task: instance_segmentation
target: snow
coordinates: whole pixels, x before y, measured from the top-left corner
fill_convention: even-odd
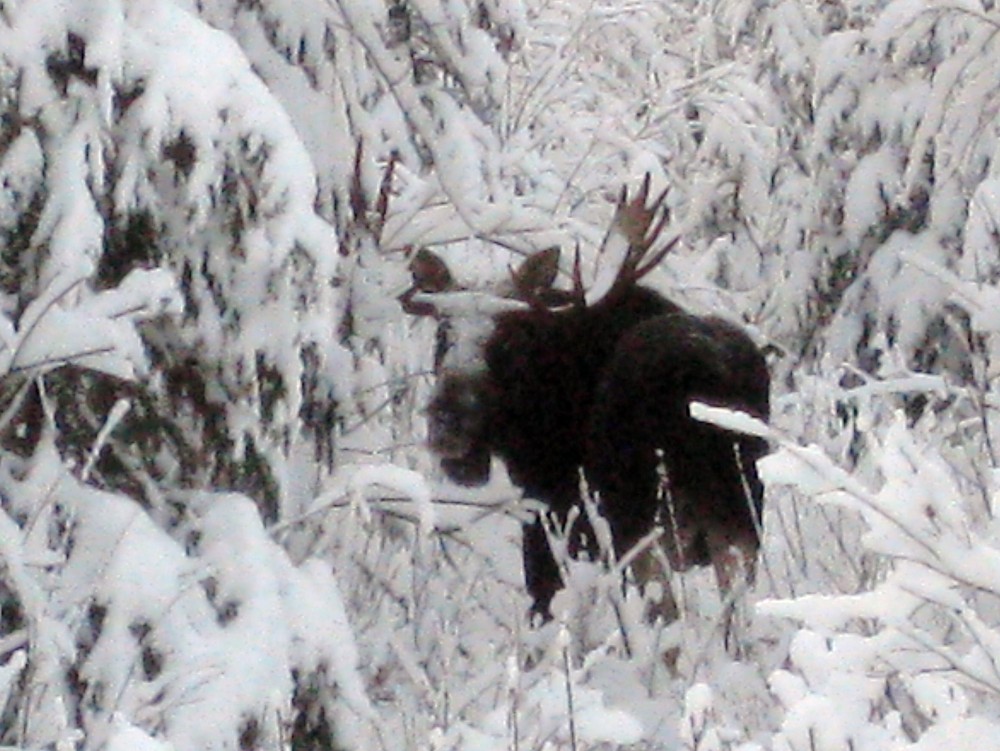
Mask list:
[[[758,436],[764,438],[770,438],[773,434],[769,427],[761,420],[739,411],[718,407],[698,402],[691,402],[690,407],[690,413],[693,418],[700,421],[709,423],[733,432]]]
[[[34,0],[0,10],[0,376],[0,745],[6,748],[183,750],[318,745],[371,749],[650,748],[853,751],[989,748],[1000,720],[996,423],[998,179],[995,11],[989,2],[710,3],[415,0],[390,6],[408,15],[408,36],[390,28],[386,2]],[[481,292],[521,256],[556,244],[564,249],[561,284],[569,287],[572,252],[579,245],[588,301],[602,297],[626,248],[614,231],[600,252],[620,186],[634,187],[645,172],[670,192],[668,237],[683,239],[647,281],[688,306],[742,323],[771,351],[775,418],[767,425],[734,411],[694,402],[694,418],[769,440],[774,452],[759,463],[768,494],[758,580],[737,596],[731,624],[710,570],[663,577],[643,593],[597,563],[561,559],[570,586],[556,600],[562,623],[530,626],[518,554],[519,526],[537,504],[520,496],[497,461],[485,489],[445,485],[424,445],[436,323],[406,321],[397,304],[415,247],[444,253],[466,290],[429,298],[462,331],[448,365],[472,364],[489,315],[518,306]],[[675,624],[650,623],[647,599],[670,585],[683,615]],[[377,211],[379,184],[396,155],[385,218]]]
[[[906,747],[910,751],[929,751],[940,748],[946,745],[953,748],[972,748],[995,749],[1000,747],[996,742],[998,728],[996,723],[986,718],[962,718],[964,719],[936,724],[925,733],[921,737],[917,742]]]
[[[435,512],[430,489],[425,478],[422,474],[397,466],[385,464],[367,464],[341,467],[331,478],[323,493],[317,497],[308,513],[317,513],[344,498],[349,498],[352,504],[365,504],[365,491],[376,486],[402,494],[415,507],[412,516],[416,519],[422,535],[428,535],[435,527]]]
[[[109,751],[172,751],[174,745],[156,740],[140,729],[129,723],[123,717],[117,716],[113,720],[114,726],[108,739],[106,747]]]
[[[886,209],[886,204],[899,192],[899,187],[896,183],[898,172],[898,161],[895,155],[887,151],[879,151],[862,158],[855,167],[845,189],[844,214],[844,226],[846,237],[850,242],[857,244],[876,225]]]
[[[566,676],[558,673],[553,673],[534,684],[519,700],[519,706],[524,715],[513,720],[524,725],[522,732],[526,738],[546,739],[550,742],[567,743],[571,737],[569,709],[572,704],[574,729],[578,742],[588,744],[611,743],[627,745],[639,743],[646,734],[636,718],[624,710],[606,706],[602,692],[575,684],[570,688],[572,699],[567,692]],[[498,710],[484,722],[484,729],[500,741],[508,736],[510,719],[506,708]]]
[[[172,275],[164,270],[135,270],[116,288],[82,300],[78,298],[76,305],[66,306],[77,290],[81,279],[76,272],[64,272],[50,283],[48,290],[33,301],[21,315],[19,331],[9,331],[5,337],[8,345],[0,359],[6,371],[44,371],[65,363],[74,363],[129,380],[148,370],[147,354],[136,329],[136,323],[164,315],[177,315],[180,311],[180,298]]]
[[[43,607],[53,625],[67,618],[99,618],[80,676],[94,696],[109,699],[108,715],[95,706],[92,732],[108,733],[108,743],[144,742],[150,748],[212,748],[229,742],[230,734],[245,721],[248,712],[262,712],[261,719],[289,711],[292,670],[326,670],[347,704],[360,717],[371,717],[372,710],[356,673],[358,656],[344,608],[328,566],[314,559],[294,566],[281,548],[268,538],[254,504],[246,497],[209,495],[192,499],[191,509],[199,510],[197,551],[193,556],[156,526],[133,501],[85,488],[53,464],[54,457],[37,463],[24,483],[5,477],[5,491],[20,497],[30,485],[46,485],[52,504],[46,515],[61,507],[73,518],[73,544],[56,587]],[[122,719],[141,715],[140,706],[162,703],[166,744],[160,744]],[[57,627],[47,650],[72,651]],[[18,651],[4,669],[18,672],[24,661]],[[46,539],[40,537],[30,544],[46,546]]]

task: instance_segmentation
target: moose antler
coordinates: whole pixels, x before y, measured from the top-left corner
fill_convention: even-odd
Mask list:
[[[650,252],[670,218],[670,213],[665,203],[670,188],[664,190],[650,203],[651,175],[646,173],[639,191],[633,198],[629,200],[627,187],[622,187],[611,228],[599,252],[604,253],[612,232],[619,230],[628,243],[628,249],[607,294],[611,294],[637,282],[654,269],[677,244],[679,237],[675,238],[650,256]]]
[[[628,248],[610,286],[602,297],[617,294],[640,280],[659,264],[680,239],[675,238],[652,254],[650,253],[670,219],[670,213],[665,204],[669,189],[664,190],[650,202],[651,175],[647,172],[636,195],[629,199],[627,186],[622,187],[611,227],[598,253],[605,253],[612,232],[617,230],[626,238]],[[557,277],[560,251],[559,247],[551,247],[531,255],[516,269],[510,269],[510,275],[515,297],[527,303],[534,309],[543,310],[570,304],[579,309],[588,306],[587,293],[582,280],[580,250],[577,246],[573,264],[571,292],[552,287]]]
[[[622,188],[611,227],[599,251],[602,255],[606,252],[612,232],[618,231],[625,237],[628,247],[611,283],[601,297],[615,296],[635,284],[659,264],[678,242],[678,237],[650,254],[671,217],[664,203],[669,190],[662,192],[650,202],[651,175],[647,173],[637,193],[629,199],[627,187]],[[559,270],[560,247],[553,246],[527,255],[516,268],[510,268],[510,282],[492,293],[499,300],[515,300],[528,305],[531,310],[545,311],[570,305],[575,308],[584,308],[588,306],[587,292],[582,280],[580,250],[577,245],[572,270],[572,290],[565,290],[554,287]],[[456,282],[442,258],[424,247],[415,251],[411,248],[410,270],[413,283],[399,298],[405,312],[414,315],[436,315],[440,312],[431,298],[438,293],[471,291]]]

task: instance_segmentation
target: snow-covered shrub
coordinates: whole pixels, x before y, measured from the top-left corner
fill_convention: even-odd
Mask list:
[[[999,556],[992,521],[984,513],[982,491],[991,507],[996,489],[964,475],[926,437],[908,429],[901,414],[869,446],[880,478],[877,491],[834,465],[818,448],[787,447],[765,462],[772,483],[790,483],[820,501],[846,508],[860,515],[864,523],[863,545],[883,561],[876,579],[855,591],[843,594],[809,594],[794,599],[765,601],[759,608],[766,615],[795,619],[801,627],[791,642],[787,667],[773,673],[768,680],[785,713],[774,748],[868,749],[933,747],[935,737],[970,738],[992,726],[987,718],[1000,706],[1000,674],[997,670],[1000,638],[995,626]]]
[[[603,746],[718,748],[930,748],[987,732],[995,715],[993,588],[986,580],[993,555],[996,309],[996,13],[989,2],[573,2],[557,0],[77,1],[0,2],[0,562],[0,743],[114,748],[251,747],[480,748]],[[585,282],[601,277],[596,257],[618,189],[648,171],[665,188],[681,243],[649,282],[689,305],[746,322],[777,351],[775,422],[791,436],[819,444],[850,472],[836,506],[812,502],[826,486],[770,491],[768,537],[755,593],[788,600],[767,608],[791,618],[751,620],[739,664],[722,650],[713,583],[696,575],[676,582],[685,619],[668,631],[650,626],[614,574],[573,563],[566,632],[527,629],[516,545],[525,507],[503,486],[472,497],[440,485],[420,443],[434,342],[430,324],[405,320],[397,304],[415,248],[441,249],[471,281],[506,273],[513,255],[580,242]]]
[[[0,591],[4,713],[1,742],[29,747],[139,743],[142,733],[181,748],[276,748],[286,744],[353,743],[351,726],[371,712],[354,671],[351,632],[328,564],[290,558],[268,536],[262,521],[298,511],[330,443],[335,396],[349,378],[349,363],[339,342],[340,292],[332,285],[338,257],[335,227],[316,214],[317,182],[312,162],[290,118],[231,38],[171,1],[135,3],[43,2],[4,7],[0,15],[0,74],[3,78],[0,225],[4,243],[0,261],[0,457],[4,538]]]
[[[784,112],[779,132],[785,155],[777,162],[769,194],[773,233],[762,238],[761,247],[770,248],[768,276],[784,282],[773,289],[764,317],[768,333],[794,352],[831,363],[852,362],[868,373],[891,377],[901,364],[919,370],[948,371],[956,378],[969,379],[970,359],[959,352],[968,337],[967,321],[947,308],[947,288],[908,259],[908,255],[947,268],[962,267],[971,275],[986,271],[979,242],[967,246],[967,223],[989,191],[997,135],[993,101],[996,92],[991,74],[996,42],[995,19],[975,3],[951,6],[903,0],[889,3],[774,3],[750,18],[768,28],[767,64],[758,75],[767,76]]]
[[[52,439],[50,423],[33,456],[23,461],[7,456],[0,465],[2,577],[5,670],[20,674],[16,682],[6,680],[3,741],[28,748],[78,743],[87,749],[156,738],[177,748],[315,748],[304,739],[318,735],[338,744],[353,743],[353,730],[373,715],[356,671],[355,641],[329,565],[313,559],[297,565],[268,536],[253,501],[244,496],[203,492],[185,498],[188,516],[173,529],[164,529],[133,500],[86,486],[65,469]]]
[[[59,409],[61,449],[81,461],[115,399],[129,397],[134,405],[92,471],[92,479],[157,503],[155,485],[199,487],[209,483],[248,490],[273,519],[288,500],[285,454],[306,432],[325,440],[327,408],[338,380],[337,297],[328,282],[336,267],[336,233],[315,214],[316,181],[311,162],[291,122],[232,41],[171,2],[131,4],[35,3],[8,10],[0,27],[0,68],[14,93],[3,102],[9,128],[0,164],[6,191],[0,219],[5,242],[2,309],[16,328],[28,331],[39,308],[54,326],[67,305],[84,309],[90,296],[132,280],[132,287],[153,281],[133,274],[158,267],[172,271],[180,291],[183,315],[156,319],[141,329],[146,368],[137,381],[117,372],[96,374],[87,359],[68,351],[45,363],[47,390]],[[37,427],[37,392],[27,397],[19,421]],[[62,362],[75,366],[52,372]]]

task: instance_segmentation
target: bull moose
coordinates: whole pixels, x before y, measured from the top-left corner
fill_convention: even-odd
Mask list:
[[[671,245],[652,251],[666,222],[662,196],[649,203],[649,177],[632,201],[622,191],[612,229],[624,237],[629,247],[609,289],[596,300],[587,301],[576,257],[572,293],[556,290],[558,251],[551,249],[530,256],[512,275],[511,296],[524,304],[492,315],[492,330],[481,344],[481,362],[472,369],[443,369],[429,407],[429,443],[450,480],[469,486],[488,481],[491,455],[499,457],[524,495],[546,505],[551,521],[563,529],[569,518],[579,520],[570,535],[570,552],[597,555],[597,545],[580,509],[582,487],[588,487],[609,525],[615,554],[622,557],[659,524],[663,527],[662,548],[673,571],[712,564],[722,591],[731,588],[741,560],[743,573],[751,577],[759,543],[763,488],[754,463],[768,450],[765,441],[696,421],[688,413],[692,400],[738,410],[765,420],[769,414],[769,373],[762,353],[743,330],[723,318],[693,315],[638,281],[661,260]],[[525,525],[523,543],[525,578],[535,613],[548,620],[553,596],[563,584],[541,517]],[[457,286],[441,258],[423,250],[411,265],[415,284],[403,297],[404,308],[415,314],[434,314],[447,324],[447,315],[434,300]]]

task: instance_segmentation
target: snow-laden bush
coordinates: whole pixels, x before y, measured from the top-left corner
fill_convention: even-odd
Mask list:
[[[25,748],[81,743],[86,749],[142,740],[153,737],[176,748],[275,748],[288,743],[304,749],[307,736],[322,735],[332,743],[353,742],[352,729],[373,716],[356,670],[357,654],[352,631],[329,565],[314,559],[297,565],[268,537],[253,501],[237,494],[196,493],[186,499],[187,516],[169,531],[160,526],[133,500],[86,486],[66,470],[53,443],[50,425],[35,454],[24,462],[8,456],[0,466],[0,492],[5,500],[0,519],[4,573],[0,587],[4,600],[4,739]]]
[[[902,414],[869,445],[880,476],[877,491],[832,463],[820,449],[787,446],[764,462],[771,484],[790,484],[824,504],[835,504],[860,515],[865,526],[861,544],[882,561],[878,578],[858,591],[842,594],[815,594],[761,603],[760,614],[792,619],[801,625],[791,642],[787,667],[770,674],[769,685],[785,712],[773,748],[858,749],[929,748],[946,736],[953,748],[973,748],[978,733],[997,730],[988,718],[1000,707],[1000,635],[995,624],[1000,562],[991,509],[983,513],[981,489],[992,508],[995,487],[982,488],[959,472],[926,437],[908,429]]]
[[[33,3],[6,9],[0,27],[0,71],[11,94],[2,101],[5,130],[0,170],[6,188],[0,207],[0,230],[4,238],[1,309],[17,330],[31,331],[40,312],[49,326],[64,327],[61,309],[75,308],[76,351],[49,355],[75,367],[47,375],[47,387],[63,422],[57,439],[63,451],[80,458],[93,441],[111,403],[129,397],[134,405],[91,474],[96,481],[158,503],[156,485],[216,483],[248,491],[273,518],[290,503],[287,453],[307,436],[320,445],[327,441],[333,393],[344,376],[344,356],[337,337],[338,295],[328,282],[336,269],[336,233],[315,213],[316,173],[292,122],[231,39],[174,4],[165,0],[133,4]],[[133,287],[156,283],[156,268],[173,272],[183,315],[156,319],[141,329],[141,348],[149,366],[138,381],[118,371],[97,376],[81,353],[102,337],[83,318],[90,296],[128,281]],[[16,419],[37,426],[37,392]],[[47,347],[45,330],[23,345]]]
[[[90,748],[479,748],[927,748],[961,744],[993,727],[994,586],[987,581],[994,550],[996,283],[996,13],[989,2],[572,2],[489,0],[35,2],[0,3],[0,526],[3,544],[0,572],[0,743]],[[420,445],[435,337],[431,323],[406,321],[397,306],[414,248],[434,246],[472,283],[504,274],[515,256],[556,244],[581,250],[585,282],[607,273],[596,256],[619,189],[648,171],[665,188],[681,244],[648,281],[688,304],[746,322],[777,352],[775,422],[788,436],[821,445],[843,471],[824,465],[809,485],[799,456],[795,491],[770,485],[764,555],[733,658],[723,646],[715,585],[695,573],[675,580],[684,618],[666,630],[643,619],[643,601],[598,565],[567,561],[571,588],[560,596],[566,623],[529,630],[516,545],[527,505],[501,484],[473,496],[436,484],[433,462]],[[764,618],[750,607],[760,597],[780,598]]]
[[[337,233],[316,211],[317,181],[312,161],[290,118],[231,37],[171,1],[135,3],[43,2],[3,6],[0,16],[3,137],[0,141],[0,235],[0,457],[4,538],[0,591],[4,708],[0,742],[27,747],[120,747],[150,737],[178,748],[307,748],[356,743],[355,730],[372,712],[354,669],[353,637],[329,563],[289,555],[270,538],[264,523],[301,509],[330,450],[335,395],[348,381],[350,362],[340,342]]]

